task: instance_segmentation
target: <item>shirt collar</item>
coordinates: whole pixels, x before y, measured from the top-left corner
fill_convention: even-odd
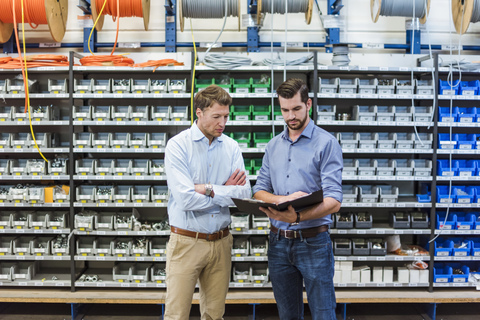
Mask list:
[[[208,140],[201,130],[198,128],[197,124],[197,120],[195,120],[191,127],[192,133],[192,140],[195,141],[201,141],[202,139],[206,139]],[[214,143],[217,139],[218,141],[219,142],[223,142],[223,133],[220,137],[212,139]]]
[[[299,138],[302,136],[307,137],[305,138],[311,139],[314,127],[313,122],[313,121],[310,117],[309,122],[305,128],[300,135]],[[289,129],[288,127],[283,131],[282,136],[282,138],[286,140],[290,140],[289,133]]]

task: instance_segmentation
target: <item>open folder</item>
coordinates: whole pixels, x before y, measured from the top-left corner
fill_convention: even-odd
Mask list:
[[[278,204],[272,203],[268,203],[260,200],[252,199],[246,199],[232,198],[232,199],[239,210],[240,211],[248,213],[254,213],[260,215],[266,215],[258,207],[270,207],[280,211],[286,210],[290,204],[292,205],[296,211],[299,211],[319,203],[323,202],[323,191],[319,190],[299,198],[286,202]]]

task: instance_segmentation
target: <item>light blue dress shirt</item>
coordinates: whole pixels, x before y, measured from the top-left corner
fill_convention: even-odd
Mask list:
[[[322,189],[324,197],[331,197],[342,203],[343,198],[342,187],[342,181],[343,161],[342,150],[337,140],[329,133],[314,124],[313,120],[310,119],[306,127],[297,140],[293,142],[289,136],[287,128],[268,143],[256,184],[253,188],[253,194],[261,190],[278,195],[288,195],[298,191],[310,193]],[[331,215],[322,218],[303,221],[294,227],[287,223],[271,219],[271,224],[278,228],[285,230],[289,229],[293,230],[314,227],[331,223]]]
[[[214,233],[227,227],[231,221],[229,206],[235,206],[231,198],[251,198],[251,188],[248,176],[244,186],[227,186],[223,185],[237,168],[245,172],[243,157],[237,142],[224,134],[214,139],[210,145],[208,140],[194,122],[191,128],[183,131],[168,141],[165,152],[165,164],[169,193],[168,212],[170,225],[195,232],[208,233]],[[212,183],[215,196],[211,197],[195,192],[194,185]]]

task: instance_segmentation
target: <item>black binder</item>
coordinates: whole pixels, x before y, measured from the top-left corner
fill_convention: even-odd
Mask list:
[[[239,210],[246,213],[254,213],[258,215],[265,215],[265,213],[260,210],[259,207],[263,207],[265,208],[270,207],[275,209],[281,211],[287,210],[288,206],[292,205],[296,211],[300,211],[308,207],[310,207],[316,204],[323,202],[323,190],[319,190],[312,193],[296,199],[286,202],[280,204],[270,203],[265,202],[260,200],[252,199],[247,199],[231,198]]]

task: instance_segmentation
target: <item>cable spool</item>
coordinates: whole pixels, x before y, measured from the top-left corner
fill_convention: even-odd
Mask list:
[[[332,44],[332,51],[333,55],[332,60],[332,65],[337,66],[348,66],[350,62],[350,60],[348,56],[349,52],[349,49],[350,45],[348,44]]]
[[[111,15],[114,21],[116,16],[125,17],[143,17],[145,30],[149,30],[148,29],[150,14],[150,0],[119,0],[120,9],[117,13],[117,0],[91,0],[91,8],[93,21],[96,21],[99,14],[104,4],[105,6],[103,11],[95,27],[97,31],[101,31],[103,27],[104,19],[104,15]]]
[[[419,19],[422,24],[426,22],[430,7],[430,0],[417,0],[413,1],[407,0],[370,0],[370,4],[371,14],[372,20],[376,23],[380,15],[383,16],[393,16],[410,18],[414,16]],[[415,7],[415,15],[413,13]]]
[[[285,14],[285,2],[289,3],[288,4],[287,9],[288,13],[305,13],[305,18],[308,25],[311,23],[313,8],[313,0],[257,0],[257,24],[259,24],[260,26],[262,13],[272,13],[272,2],[273,4],[273,13]]]
[[[39,25],[43,25],[48,24],[51,35],[56,42],[61,42],[65,34],[68,14],[68,0],[1,0],[0,3],[0,43],[4,43],[9,40],[12,34],[14,26],[13,6],[15,5],[15,16],[17,23],[22,22],[22,1],[23,1],[24,15],[25,22],[30,24],[34,28]]]
[[[455,26],[456,32],[459,34],[464,34],[468,29],[470,23],[475,23],[480,21],[480,2],[477,0],[452,0],[452,15]]]
[[[184,29],[184,22],[185,18],[212,19],[219,19],[225,17],[225,3],[227,3],[227,16],[238,17],[238,29],[240,32],[240,27],[241,7],[240,0],[177,0],[177,7],[180,20],[180,28],[183,33]]]

